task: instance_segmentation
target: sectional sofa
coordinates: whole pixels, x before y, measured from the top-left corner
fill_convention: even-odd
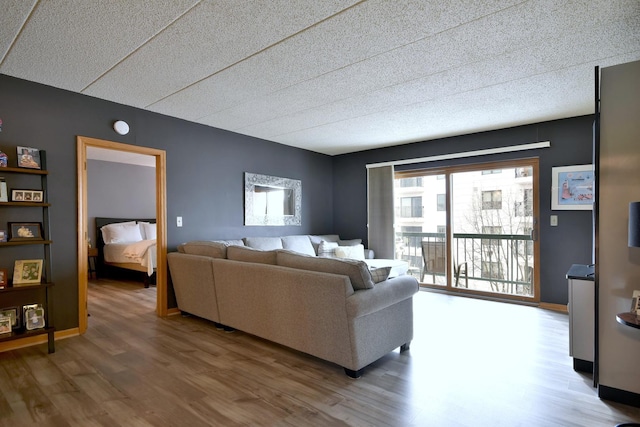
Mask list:
[[[220,327],[239,330],[277,343],[331,362],[343,367],[346,374],[353,378],[360,377],[365,367],[394,349],[407,350],[413,337],[413,296],[418,290],[418,281],[409,274],[388,278],[390,267],[377,268],[371,271],[364,261],[316,256],[312,236],[289,236],[281,238],[280,244],[268,238],[233,241],[195,241],[180,245],[177,252],[168,253],[169,267],[179,309],[184,312],[210,320]],[[264,248],[275,244],[282,247]],[[262,248],[246,246],[251,243]]]

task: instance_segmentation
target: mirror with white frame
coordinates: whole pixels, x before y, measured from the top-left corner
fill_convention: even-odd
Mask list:
[[[245,225],[282,225],[301,225],[301,200],[302,188],[300,180],[289,179],[245,172],[244,177],[245,205]]]

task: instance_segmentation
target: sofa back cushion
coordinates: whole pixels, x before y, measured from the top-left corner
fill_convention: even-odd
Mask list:
[[[310,256],[283,251],[277,251],[277,265],[304,270],[344,275],[348,276],[354,289],[354,290],[363,289],[370,289],[374,287],[373,281],[367,265],[364,261],[357,261],[344,259],[326,258]]]
[[[263,250],[270,250],[283,249],[282,241],[281,237],[247,237],[243,239],[246,246],[256,249]]]
[[[231,260],[247,262],[276,265],[276,251],[266,251],[243,246],[229,246],[227,249],[227,259]]]
[[[227,244],[223,242],[209,241],[190,241],[179,246],[178,249],[181,252],[194,255],[208,256],[214,258],[226,258],[227,254]]]
[[[310,240],[308,235],[296,235],[292,236],[288,236],[282,237],[282,241],[283,249],[292,251],[308,255],[315,256],[316,252],[313,247]]]

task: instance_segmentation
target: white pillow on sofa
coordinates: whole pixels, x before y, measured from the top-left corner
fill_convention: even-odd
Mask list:
[[[365,260],[364,247],[362,244],[360,244],[353,246],[338,246],[334,251],[335,257],[339,258],[343,258],[359,260]]]

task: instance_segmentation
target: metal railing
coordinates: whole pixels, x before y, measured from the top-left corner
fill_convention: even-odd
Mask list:
[[[454,233],[452,241],[452,286],[504,294],[533,296],[533,239],[528,235]],[[445,233],[397,232],[396,237],[396,258],[409,262],[409,272],[423,282],[446,286],[446,237]]]

